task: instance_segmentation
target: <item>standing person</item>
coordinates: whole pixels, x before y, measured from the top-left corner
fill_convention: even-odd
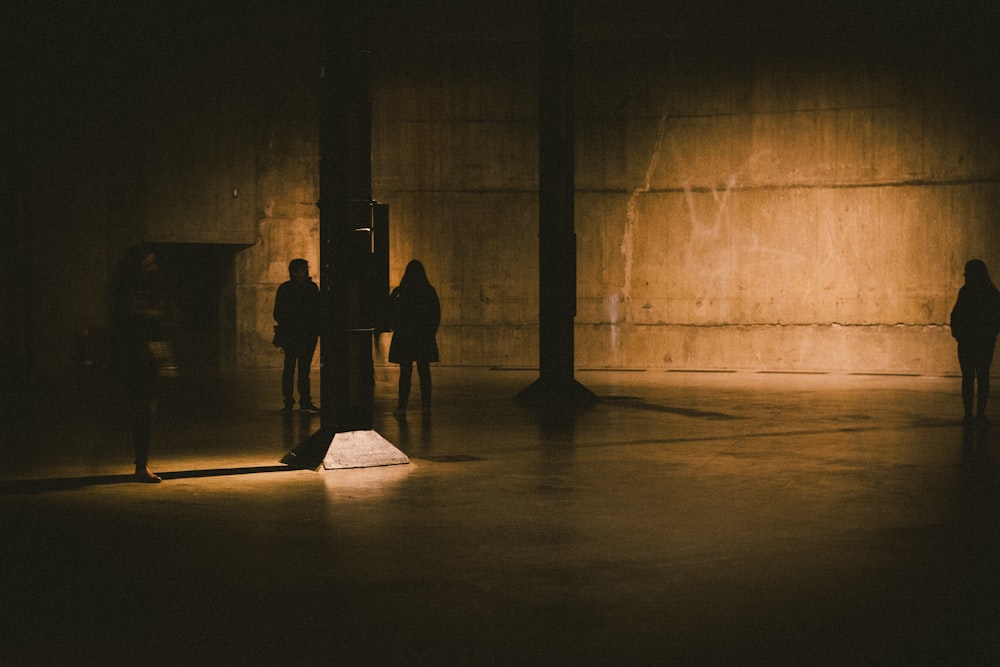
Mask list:
[[[422,263],[413,259],[407,265],[399,286],[392,291],[390,299],[394,331],[389,351],[389,361],[400,365],[397,407],[392,414],[399,419],[405,419],[407,405],[410,394],[413,362],[417,363],[423,415],[429,418],[432,392],[430,363],[439,361],[439,353],[436,341],[436,334],[440,321],[440,304],[436,291],[429,281]]]
[[[950,322],[952,335],[957,341],[958,355],[962,376],[962,396],[964,411],[964,424],[969,425],[975,420],[986,423],[986,408],[990,390],[990,370],[997,336],[1000,331],[1000,292],[991,280],[985,263],[977,258],[965,263],[965,284],[959,291],[957,301],[951,313]],[[975,398],[976,412],[973,416],[974,388],[978,378],[978,394]]]
[[[131,247],[119,267],[119,273],[112,287],[111,300],[111,338],[114,367],[127,392],[131,408],[136,479],[141,482],[158,483],[162,480],[148,468],[148,463],[154,411],[159,378],[176,375],[176,370],[169,344],[169,334],[176,318],[176,310],[160,278],[156,254],[152,246],[139,245]]]
[[[277,322],[273,343],[284,350],[284,361],[281,387],[284,401],[283,414],[290,414],[294,405],[295,370],[298,366],[298,388],[300,408],[303,412],[318,413],[319,409],[311,400],[310,370],[319,332],[319,312],[320,306],[319,289],[309,276],[309,267],[306,259],[292,259],[288,267],[290,279],[279,286],[276,293],[272,318]]]

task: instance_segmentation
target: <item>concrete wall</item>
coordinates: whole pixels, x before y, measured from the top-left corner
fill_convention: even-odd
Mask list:
[[[903,17],[874,3],[845,12],[829,8],[634,1],[627,3],[579,2],[576,100],[578,281],[576,357],[581,367],[778,369],[949,373],[957,368],[946,322],[968,257],[980,257],[1000,272],[1000,126],[992,19],[971,2],[966,12],[917,3]],[[27,102],[17,125],[25,171],[11,186],[27,258],[4,276],[16,280],[22,268],[41,276],[26,293],[5,290],[5,303],[23,304],[28,313],[8,340],[31,340],[39,369],[69,366],[77,329],[103,323],[102,285],[123,246],[138,240],[230,245],[234,252],[234,363],[244,367],[275,367],[281,356],[270,344],[273,295],[292,257],[306,257],[318,272],[318,68],[323,40],[309,3],[237,14],[225,11],[180,21],[169,3],[154,20],[95,14],[87,28],[71,15],[44,41],[29,30],[19,53],[47,44],[37,76],[20,81]],[[537,365],[537,84],[534,3],[420,3],[387,3],[374,50],[374,197],[390,205],[392,283],[412,257],[422,259],[443,301],[441,351],[443,364],[525,366]]]
[[[281,364],[282,352],[272,345],[274,296],[279,284],[289,279],[288,264],[291,259],[304,258],[309,262],[311,275],[319,283],[319,170],[319,148],[318,65],[303,58],[291,58],[268,78],[269,91],[261,97],[261,120],[257,136],[257,169],[255,218],[256,242],[237,256],[236,269],[237,297],[237,364],[242,367],[275,367]],[[318,353],[314,364],[320,363]]]
[[[968,72],[969,62],[951,52],[920,53],[917,35],[905,34],[882,51],[874,32],[852,52],[835,43],[774,45],[745,40],[732,50],[712,50],[712,34],[634,43],[583,37],[579,57],[577,103],[578,365],[590,367],[787,369],[943,373],[955,371],[954,349],[947,323],[966,259],[977,256],[997,265],[998,124],[985,110],[991,82]],[[381,64],[376,109],[376,197],[392,205],[394,268],[414,256],[423,260],[443,296],[443,361],[479,365],[534,365],[537,361],[536,91],[533,44],[513,42],[433,45],[388,54]]]
[[[537,215],[537,107],[535,45],[516,42],[421,46],[419,59],[409,50],[379,56],[376,62],[376,91],[374,97],[374,197],[390,206],[391,279],[396,285],[408,260],[421,259],[442,301],[442,327],[439,339],[442,363],[465,365],[537,365],[538,268]]]
[[[973,106],[969,91],[925,69],[926,63],[840,60],[827,53],[793,67],[763,59],[715,70],[675,59],[669,51],[637,65],[645,80],[635,96],[618,98],[626,113],[606,120],[607,129],[579,138],[581,145],[611,135],[621,140],[580,151],[578,229],[581,237],[579,362],[586,365],[945,372],[955,367],[947,321],[966,259],[975,256],[996,261],[997,125]],[[607,177],[606,163],[624,164],[624,173]]]
[[[151,90],[146,102],[145,173],[145,240],[151,242],[249,245],[256,242],[256,190],[261,185],[257,158],[259,125],[263,122],[251,80],[222,66],[194,70]]]

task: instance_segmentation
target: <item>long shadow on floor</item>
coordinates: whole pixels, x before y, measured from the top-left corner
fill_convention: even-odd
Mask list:
[[[140,483],[133,474],[118,474],[60,478],[15,480],[0,481],[0,495],[34,494],[78,489],[93,486],[135,483]],[[156,473],[165,480],[227,476],[292,471],[296,469],[284,465],[189,470]]]

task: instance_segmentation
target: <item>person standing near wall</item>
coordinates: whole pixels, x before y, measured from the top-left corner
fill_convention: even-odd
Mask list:
[[[311,397],[310,371],[319,333],[320,300],[318,286],[310,279],[308,262],[303,258],[292,259],[288,267],[290,279],[279,286],[276,292],[273,317],[276,322],[273,344],[283,349],[284,359],[281,388],[284,402],[282,413],[291,414],[294,404],[295,372],[298,367],[298,388],[300,408],[303,412],[318,413],[320,409],[313,404]]]
[[[160,378],[175,376],[177,371],[169,343],[170,333],[177,319],[177,312],[160,277],[156,254],[152,246],[138,245],[130,248],[119,267],[119,272],[112,286],[110,319],[113,366],[125,389],[131,407],[133,444],[135,455],[135,474],[138,481],[149,483],[160,483],[161,478],[149,470],[148,463],[156,396]]]
[[[990,370],[995,347],[996,337],[1000,331],[1000,292],[991,280],[985,263],[977,258],[965,263],[965,284],[959,291],[957,300],[950,317],[951,332],[957,343],[959,360],[962,376],[962,396],[964,412],[964,424],[969,425],[977,420],[981,423],[987,423],[986,408],[990,390]],[[974,394],[974,388],[978,379],[978,395]],[[973,415],[974,402],[977,411]]]
[[[440,304],[436,291],[429,281],[422,263],[413,259],[407,265],[399,285],[390,294],[390,315],[394,332],[389,351],[389,362],[400,364],[397,407],[393,413],[396,418],[404,420],[411,388],[413,363],[417,364],[423,416],[430,417],[431,410],[432,384],[429,363],[439,361],[439,353],[436,341],[436,334],[440,321]]]

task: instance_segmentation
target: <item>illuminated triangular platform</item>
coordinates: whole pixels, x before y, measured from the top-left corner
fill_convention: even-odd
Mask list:
[[[405,454],[376,432],[371,430],[340,432],[332,434],[321,429],[283,457],[281,462],[292,467],[315,470],[322,468],[327,470],[336,469],[359,468],[409,464],[409,459]]]

